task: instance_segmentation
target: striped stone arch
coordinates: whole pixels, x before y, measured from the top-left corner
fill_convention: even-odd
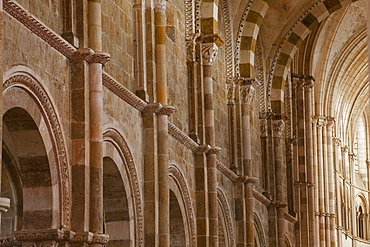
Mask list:
[[[197,246],[196,237],[196,223],[195,216],[192,199],[190,193],[188,184],[182,171],[172,162],[169,168],[169,176],[171,179],[170,184],[170,188],[175,194],[178,197],[179,203],[181,202],[184,209],[185,219],[184,219],[186,227],[186,232],[188,244],[187,246],[193,247]]]
[[[70,167],[65,138],[59,114],[52,99],[48,90],[43,86],[44,84],[39,76],[30,68],[22,65],[18,65],[10,69],[5,73],[2,87],[3,91],[3,96],[8,91],[12,89],[17,89],[29,95],[40,110],[45,122],[45,126],[48,130],[56,157],[57,168],[60,190],[59,200],[60,204],[60,224],[70,227],[71,215],[71,196],[70,173]]]
[[[257,39],[260,27],[263,19],[269,7],[270,0],[249,0],[248,4],[244,10],[239,26],[237,39],[236,46],[235,62],[236,66],[236,74],[242,77],[247,78],[255,78],[254,61]]]
[[[142,199],[139,181],[139,179],[133,157],[129,148],[129,147],[124,138],[120,133],[120,132],[113,128],[107,128],[103,133],[104,142],[112,144],[119,153],[119,155],[123,160],[127,175],[129,181],[130,191],[125,191],[130,193],[132,197],[133,201],[133,212],[135,224],[134,226],[135,230],[135,246],[144,246],[144,233],[143,210]]]
[[[286,79],[288,75],[288,70],[295,54],[303,41],[316,25],[320,23],[331,14],[357,0],[317,0],[303,13],[284,36],[282,41],[275,54],[270,70],[268,82],[269,82],[268,95],[269,107],[275,114],[284,114],[284,91]]]

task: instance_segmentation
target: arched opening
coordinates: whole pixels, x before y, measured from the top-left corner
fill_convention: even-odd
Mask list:
[[[2,149],[3,153],[2,168],[2,186],[1,195],[11,199],[10,209],[6,213],[2,214],[2,224],[1,235],[12,236],[15,231],[24,229],[29,230],[53,228],[56,224],[58,209],[54,208],[56,204],[53,196],[55,195],[54,190],[57,185],[55,183],[57,175],[51,171],[50,166],[56,162],[52,150],[47,151],[38,126],[27,111],[19,107],[15,107],[7,111],[3,117],[3,145]]]
[[[360,206],[358,207],[357,216],[357,224],[358,230],[357,228],[358,236],[358,237],[363,238],[364,238],[364,214],[362,206]]]
[[[171,189],[170,192],[170,246],[178,247],[182,246],[186,246],[185,230],[184,223],[180,206],[178,201],[173,191]]]
[[[134,241],[130,237],[130,223],[129,210],[127,196],[123,181],[120,173],[115,162],[109,157],[105,157],[103,161],[104,163],[103,173],[103,177],[104,219],[104,226],[105,232],[109,234],[110,238],[109,242],[106,246],[133,246]]]

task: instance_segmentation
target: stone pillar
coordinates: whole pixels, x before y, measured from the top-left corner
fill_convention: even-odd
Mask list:
[[[317,158],[318,150],[318,145],[313,145],[313,165],[314,169],[315,189],[315,235],[316,235],[314,244],[316,245],[314,246],[319,246],[320,242],[320,211],[319,206],[320,202],[319,197],[319,186],[320,182],[319,175],[318,156]],[[317,128],[318,117],[313,115],[312,120],[312,136],[313,140],[312,140],[314,144],[317,144]]]
[[[170,246],[170,231],[169,227],[170,223],[169,214],[169,191],[168,182],[169,178],[168,159],[168,114],[157,114],[158,142],[158,177],[159,209],[159,246]],[[155,34],[155,51],[156,79],[157,102],[167,107],[167,89],[166,46],[166,35],[165,31],[166,27],[166,1],[159,0],[154,3]]]
[[[228,96],[227,94],[228,102],[227,101],[228,108],[229,138],[230,142],[229,146],[230,160],[230,169],[236,173],[237,175],[238,173],[238,167],[239,167],[238,163],[237,142],[237,127],[236,114],[235,93],[236,87],[234,83],[234,82],[228,84]]]
[[[275,175],[277,179],[276,180],[276,203],[277,217],[278,239],[278,246],[280,247],[285,246],[285,234],[287,230],[286,220],[284,216],[285,212],[285,208],[287,205],[287,198],[286,191],[287,187],[286,182],[286,167],[284,163],[284,140],[283,135],[285,127],[284,119],[277,119],[272,121],[272,134],[274,146],[273,148],[274,152]]]
[[[308,208],[309,235],[308,244],[309,246],[314,247],[316,242],[317,235],[315,233],[315,226],[316,228],[315,219],[315,176],[313,160],[313,135],[312,130],[313,126],[312,121],[312,117],[313,99],[312,92],[314,85],[314,79],[311,77],[305,79],[305,122],[306,138],[305,136],[306,144],[306,158],[308,190],[308,202],[307,200]]]
[[[331,241],[330,238],[330,227],[329,206],[329,167],[328,162],[327,131],[327,125],[328,121],[326,120],[329,118],[325,118],[325,122],[323,126],[322,127],[322,154],[321,152],[322,157],[323,167],[324,195],[324,208],[323,215],[325,222],[325,241],[327,245],[328,247]]]
[[[214,247],[218,247],[218,213],[217,190],[217,154],[219,149],[215,148],[214,110],[213,107],[213,88],[212,65],[217,55],[219,45],[223,43],[217,35],[213,36],[209,36],[203,37],[203,42],[201,46],[202,50],[203,74],[204,98],[204,111],[205,133],[205,143],[210,146],[216,151],[209,151],[206,156],[207,162],[207,171],[208,179],[207,183],[208,189],[209,217],[208,216],[209,226],[209,246]]]
[[[253,98],[255,90],[254,86],[252,85],[253,81],[251,80],[244,80],[243,85],[240,86],[241,96],[242,118],[242,147],[243,165],[244,175],[248,177],[253,177],[252,158],[251,132],[250,113],[251,115],[251,102]],[[254,218],[253,214],[254,206],[254,200],[253,193],[254,183],[245,183],[245,191],[246,227],[246,240],[247,246],[254,246]]]
[[[334,179],[335,173],[333,151],[333,130],[334,120],[333,118],[329,118],[328,117],[326,131],[327,129],[327,160],[328,172],[327,176],[328,182],[328,190],[329,198],[328,196],[329,203],[329,207],[328,214],[329,222],[330,228],[329,226],[330,236],[330,247],[335,247],[336,245],[335,232],[335,220],[336,216],[335,211],[335,188]]]
[[[188,85],[189,93],[188,91],[189,103],[189,135],[195,142],[199,143],[200,140],[198,130],[198,123],[199,123],[198,119],[199,117],[198,112],[199,108],[198,89],[198,63],[196,60],[196,43],[197,45],[196,39],[200,36],[194,34],[193,39],[186,40],[187,62]]]
[[[98,0],[89,0],[88,5],[88,33],[89,47],[95,51],[89,60],[89,108],[90,148],[90,219],[89,226],[90,230],[94,235],[90,246],[96,247],[104,245],[105,241],[99,241],[102,239],[106,239],[103,228],[103,151],[102,143],[103,145],[103,95],[102,72],[102,65],[109,60],[109,55],[102,52],[101,10],[101,2]]]
[[[326,239],[325,228],[325,182],[324,178],[325,172],[323,154],[323,128],[325,124],[325,119],[323,118],[318,118],[317,127],[317,155],[318,177],[318,190],[319,202],[318,206],[319,212],[319,233],[320,245],[318,246],[326,246],[325,244]]]

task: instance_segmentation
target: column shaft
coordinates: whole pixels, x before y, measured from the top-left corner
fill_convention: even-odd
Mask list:
[[[169,178],[168,161],[168,116],[164,114],[157,114],[158,134],[158,177],[159,209],[159,246],[170,246],[170,229],[169,227],[170,223],[169,214],[169,189],[168,182]],[[167,105],[167,79],[166,56],[166,35],[165,31],[166,27],[166,1],[160,1],[155,4],[154,16],[155,22],[155,51],[156,73],[157,102],[165,106]]]

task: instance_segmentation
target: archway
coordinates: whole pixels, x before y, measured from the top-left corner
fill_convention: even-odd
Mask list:
[[[31,230],[56,228],[58,221],[57,215],[59,210],[58,206],[57,189],[57,176],[55,176],[55,157],[52,150],[47,151],[44,140],[36,123],[29,113],[24,109],[19,107],[15,107],[8,110],[3,117],[3,165],[2,184],[3,186],[2,195],[7,196],[12,200],[10,210],[2,216],[4,219],[2,225],[2,234],[13,235],[14,231],[19,230]]]
[[[103,190],[104,218],[104,226],[105,232],[109,234],[110,238],[109,242],[106,246],[133,246],[134,240],[130,238],[130,232],[132,232],[130,224],[130,219],[127,196],[124,184],[116,163],[109,157],[105,157],[103,161],[104,162],[103,175]]]
[[[170,246],[178,247],[187,246],[186,243],[185,232],[184,221],[182,216],[182,212],[178,201],[173,191],[171,189],[170,191]]]

